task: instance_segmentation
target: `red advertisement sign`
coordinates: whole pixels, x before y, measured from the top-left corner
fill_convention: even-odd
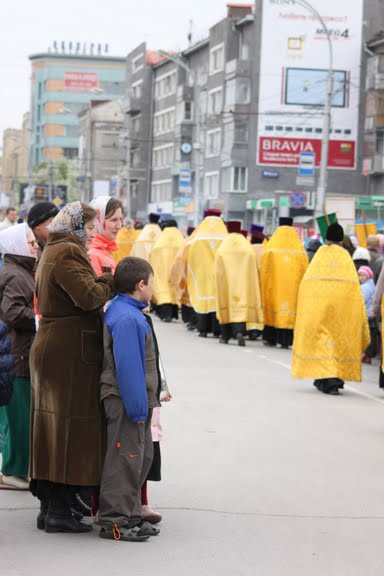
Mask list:
[[[86,92],[99,86],[99,82],[97,73],[89,72],[64,72],[64,82],[65,90],[73,92]]]
[[[259,138],[258,157],[258,163],[262,165],[287,166],[298,166],[301,152],[314,152],[316,156],[316,166],[320,166],[321,154],[322,140],[293,138],[275,137],[269,136]],[[355,141],[331,140],[329,144],[329,153],[328,166],[332,168],[351,169],[355,168]]]

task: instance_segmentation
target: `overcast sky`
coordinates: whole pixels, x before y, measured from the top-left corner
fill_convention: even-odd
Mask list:
[[[22,114],[29,109],[30,79],[30,64],[28,58],[30,54],[45,51],[56,41],[72,42],[109,44],[111,55],[125,56],[142,41],[146,41],[149,47],[155,49],[163,48],[176,50],[186,47],[189,28],[189,20],[193,20],[193,36],[195,41],[205,37],[210,26],[225,17],[227,0],[67,0],[61,3],[50,0],[10,0],[3,15],[0,38],[0,134],[7,127],[21,128]]]

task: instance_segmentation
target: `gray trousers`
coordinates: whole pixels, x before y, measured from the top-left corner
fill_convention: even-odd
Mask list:
[[[100,522],[103,526],[110,527],[114,525],[132,527],[138,524],[142,519],[141,489],[151,467],[153,456],[153,445],[151,433],[151,424],[152,410],[150,410],[146,422],[142,424],[132,423],[127,415],[121,398],[114,396],[104,399],[104,405],[107,422],[107,432],[108,436],[106,457],[103,468],[100,491]]]

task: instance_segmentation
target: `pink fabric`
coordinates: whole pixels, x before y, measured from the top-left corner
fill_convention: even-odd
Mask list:
[[[154,442],[158,442],[162,440],[163,436],[163,432],[162,427],[160,421],[160,407],[154,407],[153,410],[151,424],[152,439]]]
[[[361,272],[362,272],[370,279],[374,278],[373,277],[373,273],[371,269],[367,266],[361,266],[358,271]]]
[[[111,257],[111,252],[118,250],[118,246],[115,242],[110,240],[99,234],[96,234],[91,247],[88,253],[90,260],[95,272],[99,277],[103,272],[101,267],[107,267],[111,268],[113,274],[116,267],[116,263],[112,256]]]

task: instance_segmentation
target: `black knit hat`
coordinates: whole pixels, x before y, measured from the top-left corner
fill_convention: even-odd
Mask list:
[[[150,213],[148,217],[149,223],[158,224],[161,216],[161,214],[151,213]]]
[[[28,225],[32,230],[50,218],[55,217],[59,212],[58,208],[52,203],[48,202],[38,202],[31,208],[29,212],[27,217],[27,221]]]
[[[328,227],[326,235],[326,240],[330,241],[331,242],[343,242],[344,236],[344,231],[341,225],[337,223],[333,223]]]

